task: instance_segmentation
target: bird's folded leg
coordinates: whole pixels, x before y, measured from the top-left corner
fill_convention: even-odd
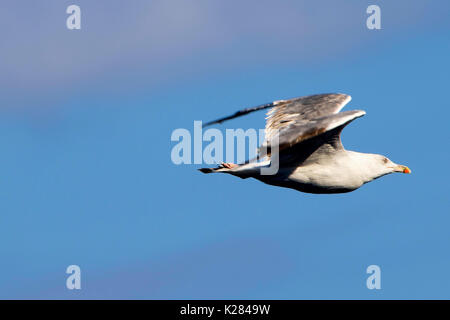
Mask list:
[[[230,169],[237,167],[239,165],[232,163],[226,163],[222,162],[221,165],[222,167]]]

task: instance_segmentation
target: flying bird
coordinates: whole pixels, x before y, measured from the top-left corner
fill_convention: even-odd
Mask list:
[[[286,100],[281,100],[255,107],[242,110],[230,116],[206,123],[204,126],[212,125],[256,111],[270,108],[267,114],[265,132],[264,151],[260,155],[266,160],[257,162],[252,160],[242,164],[222,163],[218,168],[203,168],[198,170],[204,173],[226,173],[242,178],[254,178],[270,185],[295,189],[302,192],[323,194],[340,193],[350,192],[375,179],[394,172],[412,173],[407,166],[396,164],[383,155],[363,153],[346,150],[342,145],[340,135],[344,127],[354,120],[366,114],[361,110],[339,112],[352,98],[347,94],[318,94]],[[278,171],[273,175],[263,174],[261,169],[270,167],[273,161],[278,161]],[[278,150],[277,155],[271,150]],[[273,141],[277,141],[276,145],[272,145]]]

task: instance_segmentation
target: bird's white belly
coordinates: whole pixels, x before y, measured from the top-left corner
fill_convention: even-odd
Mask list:
[[[287,176],[285,180],[288,187],[307,192],[320,193],[333,193],[348,192],[359,188],[363,183],[363,181],[359,175],[354,173],[354,171],[349,167],[335,164],[328,164],[324,165],[318,164],[313,164],[296,168]]]

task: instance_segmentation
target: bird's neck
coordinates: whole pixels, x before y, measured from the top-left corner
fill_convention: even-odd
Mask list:
[[[374,154],[364,153],[352,151],[348,151],[348,153],[351,157],[352,161],[351,165],[354,171],[356,171],[363,181],[365,183],[369,182],[382,176],[388,173],[380,170],[379,161],[374,158]]]

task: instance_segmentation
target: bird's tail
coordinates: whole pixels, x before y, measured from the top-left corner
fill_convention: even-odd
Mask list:
[[[203,168],[197,169],[203,173],[208,174],[208,173],[223,172],[229,171],[230,169],[226,167],[222,164],[221,163],[218,167],[214,168]]]
[[[198,170],[206,174],[209,173],[214,173],[218,172],[230,174],[244,179],[258,175],[260,166],[257,164],[241,164],[225,163],[221,163],[218,167],[214,168],[202,168]]]
[[[197,170],[201,171],[201,172],[206,174],[210,173],[214,173],[216,169],[217,168],[201,168]]]

